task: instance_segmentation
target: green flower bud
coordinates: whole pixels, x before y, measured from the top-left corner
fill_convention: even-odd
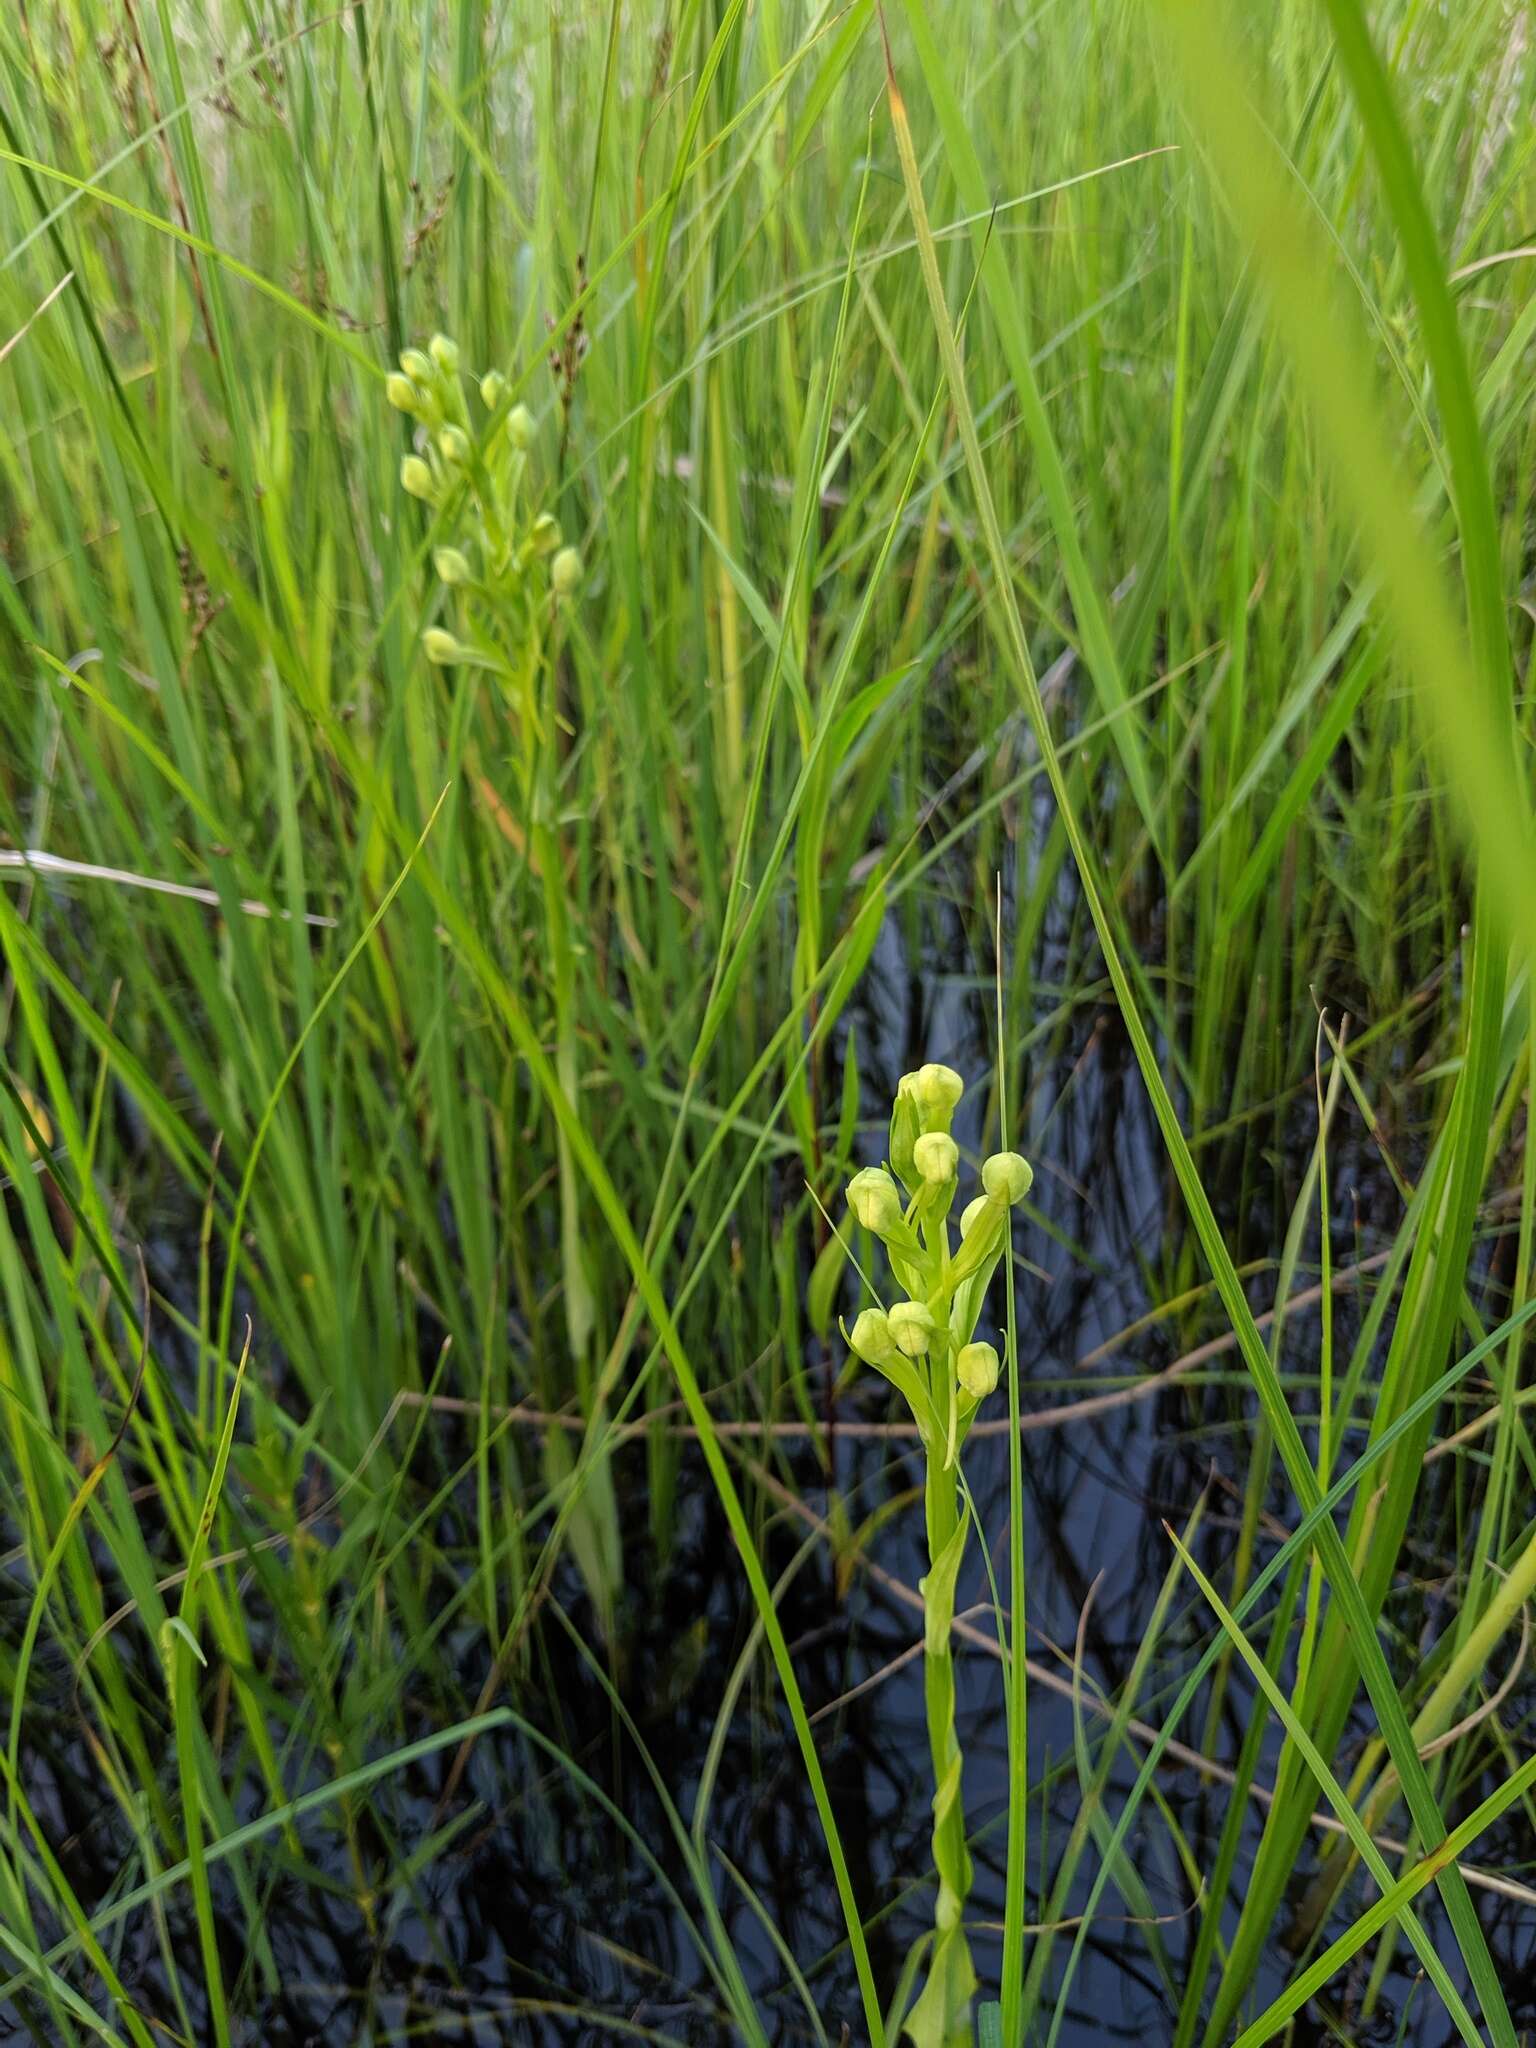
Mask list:
[[[889,1127],[888,1158],[891,1167],[909,1192],[915,1192],[919,1179],[913,1157],[915,1141],[921,1131],[916,1106],[910,1092],[898,1086]]]
[[[435,549],[433,553],[434,568],[440,580],[447,586],[456,587],[468,584],[473,580],[473,569],[467,558],[460,550],[444,545]]]
[[[928,1132],[918,1138],[914,1146],[914,1162],[920,1177],[930,1185],[941,1186],[955,1177],[958,1171],[959,1153],[956,1143],[946,1132]]]
[[[433,360],[445,374],[452,375],[457,371],[460,359],[458,345],[442,333],[436,333],[429,343],[429,353]]]
[[[409,494],[431,503],[436,498],[436,487],[432,472],[426,461],[415,455],[407,455],[401,463],[400,480],[403,487]]]
[[[1015,1204],[1023,1200],[1033,1182],[1033,1170],[1023,1156],[1007,1150],[991,1155],[984,1163],[982,1170],[982,1184],[988,1195]]]
[[[937,1063],[929,1063],[901,1077],[897,1093],[907,1095],[915,1105],[923,1132],[947,1130],[954,1111],[963,1093],[963,1080],[953,1069]]]
[[[856,1319],[848,1340],[854,1353],[869,1364],[880,1365],[896,1356],[896,1347],[886,1313],[876,1308],[862,1310]]]
[[[569,545],[560,549],[554,556],[550,566],[551,583],[557,596],[568,596],[575,590],[581,579],[583,571],[582,559],[577,549]]]
[[[920,1357],[928,1351],[936,1327],[934,1315],[925,1305],[911,1300],[896,1303],[889,1312],[887,1319],[890,1333],[900,1351],[910,1358]]]
[[[465,433],[458,427],[450,424],[441,429],[437,437],[437,445],[445,460],[455,466],[462,467],[470,460],[471,445]]]
[[[852,1177],[847,1188],[847,1197],[850,1208],[861,1225],[878,1235],[890,1230],[902,1221],[903,1207],[896,1185],[884,1168],[864,1168]]]
[[[503,398],[506,388],[506,380],[499,371],[491,370],[481,380],[479,388],[482,401],[488,410],[495,411]]]
[[[549,555],[560,546],[562,535],[558,520],[552,514],[542,513],[535,519],[530,534],[530,543],[536,555]]]
[[[385,389],[388,402],[396,409],[408,414],[414,414],[418,409],[419,395],[415,386],[409,377],[397,371],[386,376]]]
[[[962,1240],[966,1238],[979,1221],[987,1212],[989,1205],[988,1197],[983,1194],[974,1198],[963,1210],[960,1221],[960,1229]]]
[[[512,408],[507,420],[507,431],[513,446],[520,451],[524,451],[531,445],[534,434],[534,423],[532,414],[526,405],[520,403]]]
[[[1000,1362],[997,1350],[990,1342],[976,1341],[961,1347],[956,1358],[956,1372],[960,1386],[977,1401],[987,1398],[996,1388],[1000,1374]]]
[[[451,632],[435,627],[426,629],[421,636],[423,649],[429,662],[439,666],[452,664],[465,658],[468,652]]]
[[[434,377],[434,367],[429,357],[418,349],[409,348],[402,352],[399,361],[401,370],[417,384],[430,384]]]

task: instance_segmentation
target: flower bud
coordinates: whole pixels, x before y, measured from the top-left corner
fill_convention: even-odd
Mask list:
[[[399,361],[401,370],[417,384],[430,384],[434,376],[433,364],[428,356],[418,349],[408,348],[402,352]]]
[[[450,631],[434,627],[425,630],[421,637],[423,650],[429,662],[440,666],[452,664],[463,659],[468,652]]]
[[[997,1199],[1004,1199],[1011,1205],[1023,1200],[1033,1182],[1033,1170],[1025,1159],[1015,1152],[1006,1151],[991,1155],[984,1163],[982,1170],[982,1183],[987,1194]]]
[[[506,380],[499,371],[491,370],[481,379],[479,388],[482,402],[488,410],[496,410],[505,394]]]
[[[961,1215],[960,1228],[962,1241],[968,1236],[977,1223],[987,1212],[989,1205],[988,1197],[984,1194],[976,1197],[967,1204]]]
[[[956,1358],[956,1373],[960,1386],[977,1401],[984,1399],[995,1390],[1000,1376],[1000,1360],[996,1349],[990,1342],[976,1341],[961,1347]]]
[[[389,374],[385,381],[386,398],[392,406],[403,413],[414,414],[418,408],[419,396],[416,388],[409,377],[397,371]]]
[[[936,1326],[934,1316],[926,1305],[911,1300],[896,1303],[889,1312],[887,1319],[890,1333],[900,1351],[909,1357],[919,1357],[927,1353]]]
[[[408,455],[401,461],[400,480],[403,487],[409,494],[431,503],[436,498],[436,487],[430,467],[420,456]]]
[[[534,521],[530,534],[530,543],[536,555],[549,555],[560,546],[562,536],[558,520],[550,513],[541,513]]]
[[[429,353],[433,360],[444,373],[451,375],[457,371],[459,364],[459,350],[457,344],[441,333],[436,333],[429,343]]]
[[[471,447],[468,438],[460,428],[451,424],[442,428],[437,437],[437,445],[446,462],[462,468],[470,459]]]
[[[439,578],[445,585],[456,587],[468,584],[473,580],[473,568],[466,556],[458,549],[446,545],[435,549],[433,555],[434,568]]]
[[[847,1188],[847,1197],[850,1208],[861,1225],[876,1234],[882,1234],[901,1222],[903,1207],[896,1185],[884,1168],[864,1168],[852,1177]]]
[[[876,1308],[870,1308],[859,1312],[848,1340],[851,1348],[865,1362],[876,1365],[882,1364],[896,1355],[896,1348],[886,1313]]]
[[[930,1132],[918,1137],[914,1146],[914,1162],[920,1177],[930,1185],[941,1186],[955,1177],[958,1171],[959,1151],[954,1139],[944,1132]]]
[[[903,1076],[898,1084],[898,1092],[909,1096],[917,1110],[923,1131],[946,1130],[963,1092],[964,1084],[958,1072],[942,1064],[929,1063]]]
[[[919,1181],[913,1155],[916,1138],[920,1135],[920,1126],[915,1102],[908,1091],[899,1086],[893,1105],[888,1138],[888,1158],[890,1166],[909,1193],[915,1192]]]
[[[560,549],[554,556],[550,566],[551,583],[557,596],[568,596],[575,590],[581,579],[583,571],[582,559],[577,549],[569,545]]]
[[[534,420],[528,407],[520,403],[512,408],[507,420],[507,432],[513,446],[520,451],[525,451],[532,443],[534,432]]]

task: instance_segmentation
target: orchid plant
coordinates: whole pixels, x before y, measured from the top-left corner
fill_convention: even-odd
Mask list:
[[[958,1243],[952,1240],[949,1220],[959,1185],[960,1153],[950,1129],[964,1084],[948,1066],[928,1063],[900,1079],[890,1122],[888,1167],[868,1167],[853,1176],[846,1193],[855,1220],[883,1243],[899,1298],[888,1308],[866,1307],[845,1336],[852,1351],[898,1388],[913,1416],[925,1457],[925,1510],[929,1568],[920,1585],[924,1601],[925,1702],[934,1779],[932,1844],[938,1882],[933,1945],[926,1982],[904,2025],[917,2048],[972,2048],[971,2009],[977,1983],[963,1920],[973,1874],[965,1825],[951,1640],[958,1578],[969,1518],[962,1493],[959,1454],[978,1408],[998,1385],[1001,1367],[997,1348],[974,1334],[992,1274],[1009,1244],[1009,1211],[1027,1195],[1034,1174],[1024,1158],[1008,1150],[990,1155],[981,1168],[981,1190],[960,1213]]]

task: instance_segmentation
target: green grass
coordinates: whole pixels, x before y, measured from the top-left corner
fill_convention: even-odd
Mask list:
[[[0,1995],[33,2039],[240,2038],[278,1970],[264,1930],[278,1882],[341,1887],[374,1935],[447,1851],[473,1786],[477,1732],[515,1729],[649,1852],[623,1796],[565,1747],[545,1685],[562,1571],[589,1600],[587,1652],[623,1731],[623,1615],[634,1581],[665,1569],[697,1485],[721,1501],[756,1631],[724,1707],[776,1699],[773,1738],[810,1774],[859,2004],[819,2012],[812,1961],[749,1893],[808,2024],[894,2035],[918,1964],[887,1982],[778,1616],[781,1505],[727,1419],[819,1425],[855,1304],[835,1227],[848,1172],[878,1152],[882,941],[916,961],[957,928],[995,1040],[983,1147],[1042,1141],[1054,1106],[1039,1096],[1120,1017],[1167,1159],[1167,1230],[1144,1279],[1180,1348],[1233,1335],[1238,1369],[1183,1395],[1246,1446],[1239,1536],[1153,1586],[1134,1670],[1105,1716],[1078,1712],[1074,1819],[1053,1835],[1021,1662],[1027,1493],[1016,1453],[1008,1536],[988,1530],[1008,1717],[1007,1933],[983,1996],[1004,2040],[1052,2041],[1065,2024],[1089,1920],[1070,1933],[1023,1930],[1107,1905],[1145,1924],[1138,1938],[1182,2048],[1275,2034],[1370,1941],[1367,2012],[1403,1943],[1417,1945],[1445,2026],[1513,2048],[1515,2021],[1456,1855],[1507,1808],[1533,1816],[1518,1699],[1475,1718],[1514,1647],[1536,1563],[1524,1394],[1535,1154],[1527,507],[1535,453],[1529,62],[1503,6],[1286,6],[1248,35],[1237,9],[63,1],[0,21],[0,1671],[10,1700],[0,1818]],[[1254,1319],[1314,1268],[1346,1267],[1332,1146],[1345,1123],[1379,1140],[1401,1217],[1350,1321]],[[667,1866],[719,2009],[743,2038],[772,2038],[731,1942],[744,1881],[655,1761],[678,1861]],[[1133,1715],[1275,1792],[1261,1840],[1186,1841],[1149,1765],[1115,1792]],[[426,503],[399,485],[416,427],[385,396],[400,350],[450,335],[473,379],[503,379],[462,415],[469,463]],[[1419,1643],[1412,1602],[1427,1458],[1468,1416],[1445,1375],[1458,1359],[1492,1420],[1451,1457],[1454,1612]],[[85,1729],[90,1794],[129,1849],[84,1892],[31,1765],[61,1714]],[[551,528],[495,602],[434,573],[545,516],[579,554],[580,583],[557,590]],[[399,1839],[379,1787],[445,1748],[449,1785],[424,1843]],[[1188,1908],[1176,1931],[1145,1910],[1150,1830]],[[158,1952],[153,2000],[123,1982],[121,1920]],[[1309,1816],[1330,1798],[1351,1843],[1319,1857]],[[1022,1325],[1037,1285],[1022,1232],[1008,1277]],[[1223,1748],[1223,1702],[1253,1703],[1254,1735]],[[701,1443],[703,1474],[673,1424],[677,1397]]]

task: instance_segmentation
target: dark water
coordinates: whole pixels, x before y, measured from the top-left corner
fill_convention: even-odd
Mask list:
[[[242,2043],[594,2042],[617,2038],[595,2015],[700,2045],[731,2038],[684,1914],[703,1918],[636,1737],[685,1817],[692,1815],[711,1737],[752,1626],[745,1581],[700,1459],[684,1461],[675,1545],[661,1568],[647,1538],[644,1449],[622,1453],[616,1480],[632,1545],[612,1669],[636,1728],[630,1733],[559,1625],[541,1624],[521,1708],[629,1818],[631,1833],[525,1734],[505,1728],[483,1738],[444,1820],[464,1822],[366,1922],[331,1814],[305,1825],[305,1856],[333,1882],[328,1891],[272,1850],[263,1903],[271,1976],[230,1936],[229,1977],[250,1970]],[[1163,1518],[1181,1527],[1205,1490],[1202,1563],[1218,1572],[1235,1544],[1253,1407],[1228,1385],[1173,1390],[1024,1442],[1032,1655],[1064,1672],[1092,1588],[1083,1652],[1088,1679],[1112,1694],[1127,1676],[1170,1556]],[[1020,1225],[1020,1345],[1028,1408],[1060,1401],[1081,1360],[1164,1297],[1172,1224],[1159,1146],[1126,1050],[1110,1020],[1086,1013],[1039,1063],[1020,1114],[1040,1211],[1061,1233]],[[929,1777],[916,1614],[861,1570],[842,1587],[824,1545],[812,1544],[784,1589],[780,1606],[863,1906],[878,1980],[887,1992],[932,1913],[927,1842]],[[819,1826],[781,1699],[759,1658],[729,1712],[706,1829],[722,1916],[771,2036],[787,2045],[816,2037],[748,1889],[803,1971],[829,2040],[864,2038],[857,1989]],[[893,930],[853,1018],[872,1104],[888,1097],[897,1072],[925,1056],[984,1070],[991,989],[980,972],[910,972]],[[1110,1889],[1071,1990],[1060,2039],[1067,2044],[1171,2040],[1174,2013],[1146,1932]],[[976,1834],[975,1955],[985,1985],[999,1970],[1007,1768],[998,1662],[970,1648],[958,1657],[968,1817]],[[829,1475],[806,1447],[777,1450],[775,1468],[814,1512],[860,1519],[922,1478],[910,1445],[839,1433]],[[1037,1685],[1030,1699],[1031,1784],[1031,1868],[1049,1875],[1078,1808],[1070,1702]],[[1150,1800],[1127,1844],[1176,1987],[1195,1939],[1189,1884]],[[34,1760],[33,1788],[86,1872],[105,1818],[78,1789],[99,1783],[78,1743],[66,1735]],[[377,1792],[381,1859],[397,1868],[430,1837],[450,1758],[442,1752]],[[1336,1204],[1367,1251],[1396,1225],[1393,1199],[1360,1134],[1341,1130],[1334,1166]],[[1346,2039],[1436,2044],[1454,2038],[1431,1993],[1398,1967],[1373,2019],[1348,2018]],[[1486,1896],[1478,1901],[1519,2022],[1536,2025],[1536,1924],[1525,1910]],[[1159,1782],[1197,1860],[1213,1856],[1227,1791],[1175,1766]],[[1004,1439],[975,1440],[966,1461],[987,1541],[1004,1576],[1008,1497]],[[1209,1618],[1180,1590],[1142,1711],[1149,1720],[1208,1636]],[[870,1554],[910,1587],[924,1570],[916,1504],[884,1524]],[[1277,1163],[1275,1213],[1233,1218],[1233,1228],[1277,1247],[1311,1136],[1303,1119],[1294,1155]],[[772,1573],[785,1572],[805,1542],[805,1523],[769,1502],[761,1536]],[[160,1980],[154,1935],[142,1915],[122,1927],[119,1966],[129,1983]],[[1128,1372],[1170,1363],[1191,1325],[1142,1334],[1113,1363]],[[1529,1871],[1536,1854],[1518,1818],[1477,1847],[1486,1865]],[[487,1674],[483,1632],[450,1644],[466,1712]],[[893,1416],[873,1375],[840,1408],[843,1422]],[[578,1576],[562,1571],[553,1593],[590,1641],[596,1636]],[[1233,1759],[1252,1697],[1234,1680],[1220,1753]],[[0,2014],[0,2040],[47,2039],[33,2015]],[[975,1537],[958,1597],[963,1608],[985,1597]],[[1230,1932],[1259,1824],[1255,1807],[1226,1914]],[[402,1740],[441,1722],[431,1703],[408,1701]],[[1107,1810],[1119,1812],[1137,1757],[1116,1763]],[[193,1928],[178,1917],[172,1931],[185,1970],[195,1977]],[[1449,1618],[1429,1599],[1417,1620],[1428,1641]],[[1304,1359],[1316,1322],[1296,1319],[1292,1359]],[[1340,2039],[1307,2015],[1293,2040]],[[1261,1989],[1278,1990],[1288,1971],[1278,1953]],[[1338,1301],[1341,1340],[1354,1334],[1349,1295]],[[1204,1702],[1178,1734],[1199,1743]],[[1260,1777],[1272,1781],[1279,1740],[1271,1738]],[[1096,1867],[1088,1851],[1074,1910]],[[221,1875],[232,1930],[242,1918]]]

